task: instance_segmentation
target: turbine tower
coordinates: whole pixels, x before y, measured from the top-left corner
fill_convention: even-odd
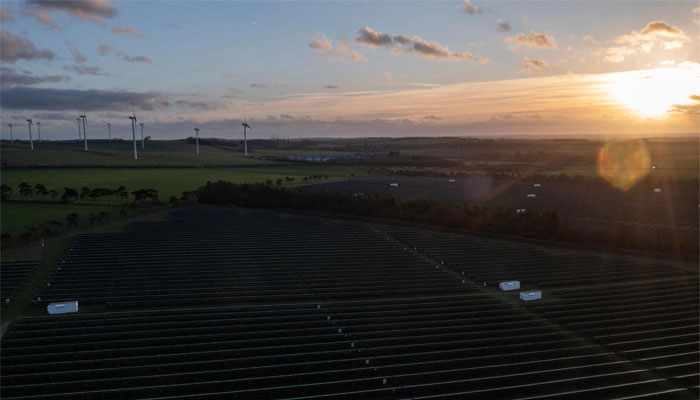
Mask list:
[[[199,154],[201,153],[199,151],[198,136],[200,130],[197,126],[197,128],[194,128],[194,130],[196,134],[196,153]]]
[[[137,121],[133,107],[133,103],[131,104],[132,108],[132,112],[133,116],[129,116],[130,121],[131,119],[132,130],[133,146],[134,156],[134,160],[138,160],[135,133],[135,125]]]
[[[32,134],[32,130],[31,129],[32,123],[33,123],[31,118],[25,120],[29,123],[28,124],[30,140],[30,146],[31,150],[34,150]]]
[[[40,122],[35,123],[37,124],[38,136],[39,143],[43,143],[42,142],[40,131]]]
[[[245,114],[245,110],[243,108],[244,118],[244,123],[241,124],[244,128],[244,146],[245,156],[249,155],[248,154],[247,143],[247,129],[250,129],[252,132],[252,128],[247,122],[247,118]]]
[[[144,135],[143,131],[144,123],[140,123],[141,133],[142,148],[145,148]]]
[[[76,119],[78,126],[78,141],[82,139],[81,132],[81,119],[80,117],[76,118]]]
[[[84,146],[84,150],[87,151],[88,151],[88,146],[86,132],[86,116],[85,114],[78,116],[82,119],[83,125],[83,130]]]
[[[108,129],[108,137],[110,141],[111,139],[111,123],[107,123]]]
[[[8,124],[10,131],[11,144],[12,143],[14,143],[12,128],[13,126],[12,124]]]

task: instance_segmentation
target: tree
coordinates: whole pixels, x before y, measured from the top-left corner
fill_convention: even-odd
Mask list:
[[[83,199],[89,196],[91,192],[90,188],[86,187],[83,187],[80,192],[80,199]]]
[[[92,202],[96,202],[97,198],[109,195],[113,194],[111,193],[113,192],[109,189],[101,188],[96,188],[91,190],[88,196],[94,201]]]
[[[88,221],[91,227],[92,226],[93,226],[96,221],[98,217],[95,213],[90,213],[88,216]]]
[[[79,214],[75,213],[70,213],[66,218],[68,227],[69,226],[78,226],[79,216]]]
[[[143,203],[147,203],[151,205],[157,205],[159,202],[157,190],[153,189],[139,189],[130,193],[134,196],[134,200],[132,206],[137,205],[135,204],[141,202]]]
[[[5,201],[9,199],[9,196],[12,191],[12,188],[8,185],[3,183],[0,187],[0,200]]]
[[[177,205],[178,204],[178,200],[175,196],[171,196],[169,200],[169,204],[173,205]]]
[[[129,193],[128,192],[124,186],[120,186],[120,187],[113,191],[112,193],[117,195],[125,202],[128,197]]]
[[[64,192],[60,199],[63,202],[72,202],[76,201],[79,197],[78,191],[77,190],[72,188],[64,187]]]
[[[18,185],[21,194],[27,199],[32,195],[33,191],[32,186],[25,182],[23,182]]]
[[[50,190],[48,194],[53,199],[51,200],[55,200],[59,193],[55,190],[54,189]]]
[[[34,192],[43,197],[47,195],[48,195],[48,191],[45,185],[41,184],[36,184],[34,188]]]

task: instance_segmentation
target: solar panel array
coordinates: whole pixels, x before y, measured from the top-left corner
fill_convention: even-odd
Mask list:
[[[129,233],[80,236],[40,293],[42,299],[88,299],[122,308],[116,312],[23,318],[3,338],[0,371],[3,398],[61,399],[128,398],[490,398],[698,398],[698,276],[692,267],[671,262],[561,249],[399,227],[281,215],[270,212],[202,209],[172,214],[170,221],[132,224]],[[498,292],[493,284],[501,279],[521,279],[525,288],[544,288],[543,301],[520,303],[516,293]],[[163,308],[142,310],[153,303]]]
[[[174,213],[171,221],[134,223],[126,233],[80,235],[54,271],[48,285],[44,285],[35,299],[36,303],[44,304],[53,301],[78,300],[82,303],[107,303],[114,306],[152,306],[156,305],[299,301],[303,299],[369,297],[396,294],[410,295],[436,291],[447,293],[462,290],[462,284],[443,271],[431,271],[432,263],[416,257],[413,252],[362,224],[339,222],[324,222],[317,218],[303,217],[282,218],[276,213],[240,213],[234,210],[226,211]]]
[[[2,310],[5,305],[11,302],[16,293],[23,285],[27,279],[36,269],[39,263],[38,261],[16,261],[14,262],[4,262],[0,263],[0,310]]]

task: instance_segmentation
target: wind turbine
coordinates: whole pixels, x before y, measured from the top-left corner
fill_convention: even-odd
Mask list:
[[[137,121],[135,114],[134,108],[133,107],[133,103],[131,103],[132,111],[133,116],[129,116],[130,121],[131,119],[132,131],[133,144],[134,158],[136,160],[138,160],[135,133],[135,125]]]
[[[33,123],[31,118],[25,120],[29,123],[28,124],[30,140],[30,146],[31,150],[34,150],[32,134],[31,126],[32,124]]]
[[[196,134],[196,153],[199,154],[198,133],[199,134],[200,129],[197,127],[198,128],[194,128],[194,130]]]
[[[145,148],[144,135],[143,131],[144,123],[140,123],[141,133],[142,148]]]
[[[82,139],[81,132],[81,119],[80,117],[76,118],[76,119],[78,126],[78,140],[80,140]]]
[[[111,123],[107,123],[108,129],[108,137],[110,141],[111,139]]]
[[[14,142],[12,130],[13,125],[12,124],[8,124],[10,131],[11,143],[15,143]]]
[[[38,135],[39,143],[43,143],[42,142],[40,131],[40,122],[35,123],[37,124]]]
[[[83,114],[79,116],[82,120],[83,124],[83,130],[84,146],[84,150],[87,151],[88,151],[87,137],[86,134],[86,116],[84,112]]]
[[[250,129],[252,132],[252,128],[247,122],[247,118],[245,114],[245,110],[242,108],[244,115],[244,123],[241,124],[244,128],[244,146],[245,156],[249,155],[248,154],[247,143],[247,129]]]

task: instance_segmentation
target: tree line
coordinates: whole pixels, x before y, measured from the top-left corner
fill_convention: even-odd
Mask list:
[[[671,254],[679,258],[696,259],[699,249],[696,231],[675,231],[671,234],[640,227],[589,224],[563,223],[556,211],[527,210],[520,213],[513,209],[500,206],[485,206],[470,204],[451,204],[419,199],[403,199],[385,195],[355,194],[303,191],[266,184],[235,184],[223,181],[209,182],[197,191],[199,202],[257,208],[304,210],[356,215],[366,217],[398,220],[430,225],[539,239],[556,240],[590,245],[633,249]]]
[[[82,187],[81,189],[65,187],[59,198],[59,192],[53,189],[48,190],[45,184],[38,184],[32,185],[26,182],[23,182],[17,185],[19,195],[25,200],[58,201],[65,203],[74,203],[89,200],[95,203],[106,198],[123,204],[129,201],[129,194],[132,198],[132,206],[143,205],[158,205],[162,204],[159,199],[157,190],[149,188],[141,189],[130,192],[123,185],[115,189]],[[12,199],[13,188],[6,184],[1,184],[0,189],[1,200],[6,201]]]

